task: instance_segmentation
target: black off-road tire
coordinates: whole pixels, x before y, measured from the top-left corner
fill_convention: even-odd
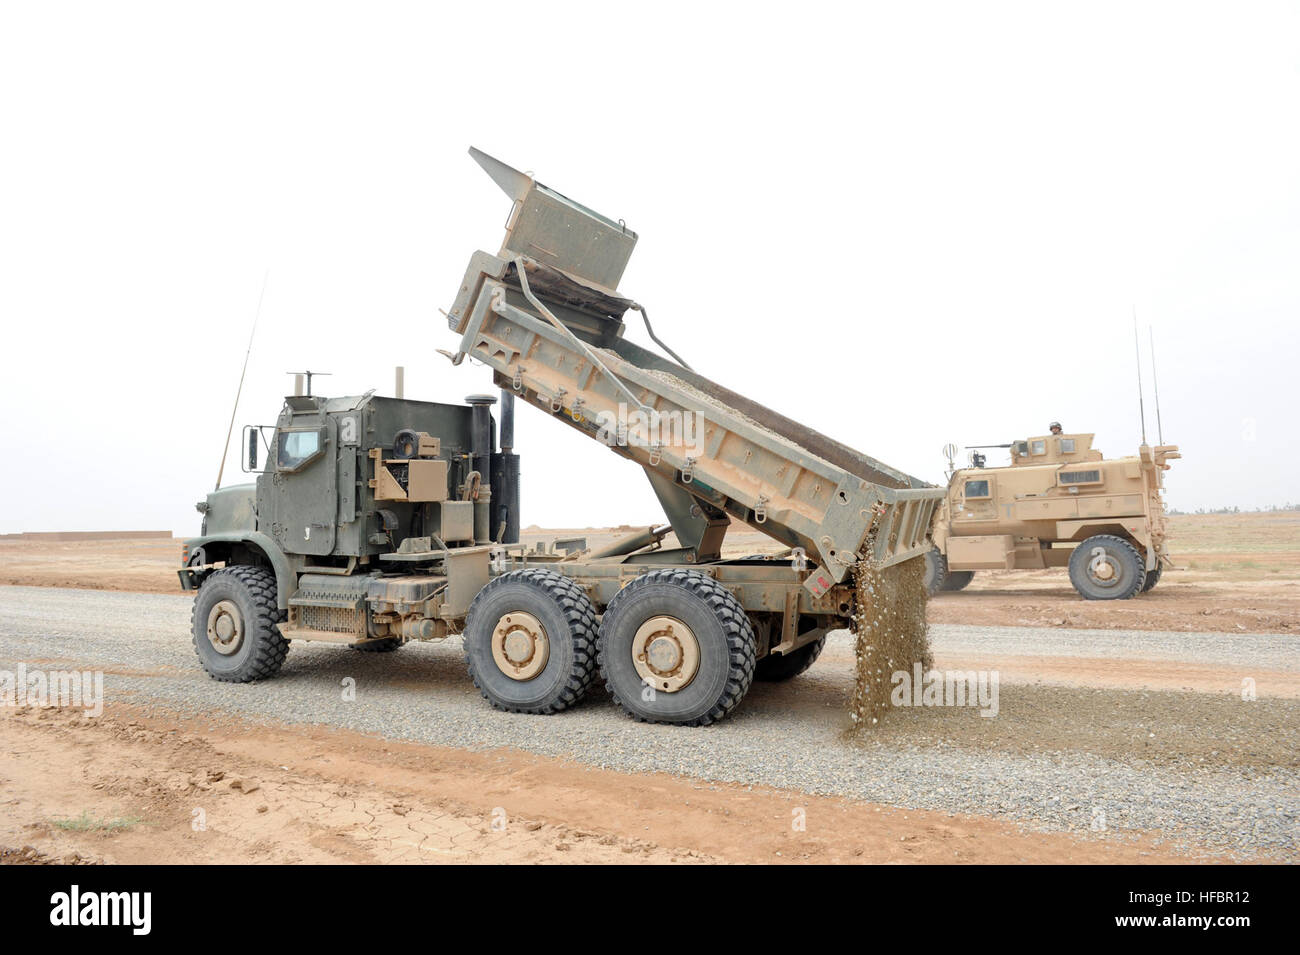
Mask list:
[[[943,592],[955,592],[964,589],[973,579],[975,571],[956,571],[948,570],[945,579],[941,588]]]
[[[286,620],[285,613],[278,606],[276,577],[273,571],[265,567],[233,566],[213,572],[204,579],[196,595],[192,611],[192,642],[201,663],[210,676],[218,681],[243,683],[272,677],[280,670],[289,648],[289,641],[282,636],[276,625]],[[216,650],[207,634],[208,621],[213,607],[223,600],[229,601],[237,608],[243,628],[242,642],[234,653],[225,656]]]
[[[823,636],[786,654],[769,654],[757,662],[754,679],[765,682],[781,682],[789,680],[801,674],[810,668],[824,650],[827,636]]]
[[[403,639],[390,637],[358,644],[351,644],[350,648],[358,651],[372,653],[385,653],[394,651],[402,647],[404,643]]]
[[[484,698],[495,708],[514,713],[545,714],[557,713],[575,704],[585,693],[594,679],[597,665],[597,625],[594,607],[584,590],[571,579],[545,569],[533,568],[499,575],[480,591],[469,608],[463,637],[468,673]],[[492,654],[492,634],[500,618],[514,611],[532,614],[545,628],[550,652],[543,670],[525,682],[504,674]]]
[[[756,641],[750,619],[737,599],[717,582],[702,573],[677,568],[652,571],[637,578],[623,588],[608,605],[600,625],[599,660],[602,677],[616,704],[628,715],[640,721],[701,727],[719,721],[735,710],[750,687],[756,668]],[[700,653],[698,671],[689,684],[674,692],[651,691],[637,671],[631,653],[636,632],[647,619],[663,614],[680,620],[694,632]]]
[[[948,574],[946,557],[933,545],[925,554],[924,584],[928,595],[932,596],[941,590]]]
[[[1080,543],[1072,552],[1069,563],[1069,576],[1074,587],[1085,599],[1096,600],[1129,599],[1141,591],[1145,583],[1146,573],[1143,558],[1131,542],[1115,535],[1095,535]],[[1099,550],[1104,551],[1107,560],[1116,567],[1118,574],[1112,583],[1104,583],[1093,578],[1089,571],[1090,563]]]
[[[1145,593],[1150,591],[1154,588],[1161,578],[1163,570],[1163,565],[1158,562],[1154,568],[1146,572],[1146,578],[1141,592]]]

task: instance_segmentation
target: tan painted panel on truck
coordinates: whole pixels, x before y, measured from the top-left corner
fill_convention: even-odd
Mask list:
[[[438,509],[439,530],[437,535],[445,542],[473,541],[473,517],[474,501],[443,501]]]
[[[969,569],[1010,569],[1014,564],[1015,541],[1011,535],[991,536],[949,537],[948,542],[948,558],[950,562]]]
[[[1143,513],[1141,494],[1124,495],[1081,497],[1078,501],[1078,517],[1085,518],[1107,517],[1121,515],[1139,515]]]
[[[408,501],[417,502],[436,502],[448,500],[448,461],[439,459],[409,459]]]
[[[448,585],[440,612],[442,618],[448,620],[458,619],[466,614],[472,601],[481,589],[486,586],[490,578],[490,546],[452,548],[446,552],[446,562]]]
[[[374,492],[374,498],[379,501],[392,500],[416,502],[440,502],[448,499],[448,461],[440,459],[384,459],[380,448],[369,450],[369,456],[373,462],[375,477],[369,483]],[[405,467],[407,472],[407,480],[405,489],[390,469]]]
[[[1014,518],[1019,521],[1058,520],[1072,519],[1078,515],[1079,499],[1073,497],[1043,498],[1034,497],[1017,500],[1012,507]]]

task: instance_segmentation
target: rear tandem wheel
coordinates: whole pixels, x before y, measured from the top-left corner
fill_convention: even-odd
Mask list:
[[[594,609],[586,593],[575,581],[546,569],[534,568],[502,574],[482,589],[470,605],[464,632],[464,648],[469,674],[485,699],[498,709],[519,713],[546,714],[558,712],[572,706],[585,694],[595,674],[597,629]]]
[[[793,678],[807,671],[822,653],[826,642],[826,634],[790,652],[783,654],[770,653],[757,662],[754,679],[764,682],[782,682]]]
[[[755,675],[756,643],[751,621],[739,601],[713,579],[699,572],[675,568],[647,572],[626,585],[608,604],[600,628],[599,659],[601,674],[616,704],[627,714],[641,721],[697,726],[703,726],[725,718],[741,703]]]

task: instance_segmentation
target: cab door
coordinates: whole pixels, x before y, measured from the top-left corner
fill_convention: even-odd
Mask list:
[[[275,498],[273,536],[284,552],[316,556],[332,554],[335,546],[338,490],[334,453],[337,446],[337,426],[332,418],[313,418],[301,423],[294,421],[276,432],[274,487]]]

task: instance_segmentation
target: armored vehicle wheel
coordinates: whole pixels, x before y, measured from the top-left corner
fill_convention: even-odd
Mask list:
[[[820,655],[825,646],[826,638],[824,635],[818,639],[802,646],[787,654],[769,654],[757,662],[754,679],[765,682],[782,682],[793,678],[808,670]]]
[[[203,667],[215,679],[227,682],[248,682],[269,677],[278,672],[289,649],[289,643],[275,626],[286,618],[278,606],[276,577],[270,569],[247,566],[233,566],[214,572],[203,581],[195,598],[192,614],[193,645]]]
[[[955,592],[963,589],[972,581],[975,571],[953,571],[949,570],[940,589],[947,592]]]
[[[1157,563],[1155,568],[1146,572],[1146,578],[1142,588],[1142,592],[1150,592],[1156,585],[1162,576],[1163,564]]]
[[[928,595],[932,596],[942,589],[946,578],[948,574],[946,557],[934,546],[925,554],[924,584]]]
[[[1129,541],[1114,535],[1096,535],[1084,541],[1072,552],[1069,563],[1069,576],[1076,590],[1087,600],[1129,599],[1139,592],[1145,583],[1146,574],[1143,561],[1138,551]]]
[[[586,691],[595,675],[597,628],[594,608],[585,592],[572,580],[545,569],[529,569],[500,575],[480,591],[469,608],[463,639],[469,674],[485,699],[495,707],[510,712],[546,714],[562,711],[577,702]]]
[[[608,605],[601,624],[599,658],[602,677],[616,704],[629,715],[641,721],[700,726],[716,722],[733,711],[747,692],[755,673],[755,637],[750,619],[734,596],[709,577],[694,571],[666,569],[646,573],[625,586]]]
[[[392,652],[403,646],[403,641],[399,638],[383,638],[385,639],[373,640],[358,644],[351,644],[350,648],[361,652],[378,653]]]

